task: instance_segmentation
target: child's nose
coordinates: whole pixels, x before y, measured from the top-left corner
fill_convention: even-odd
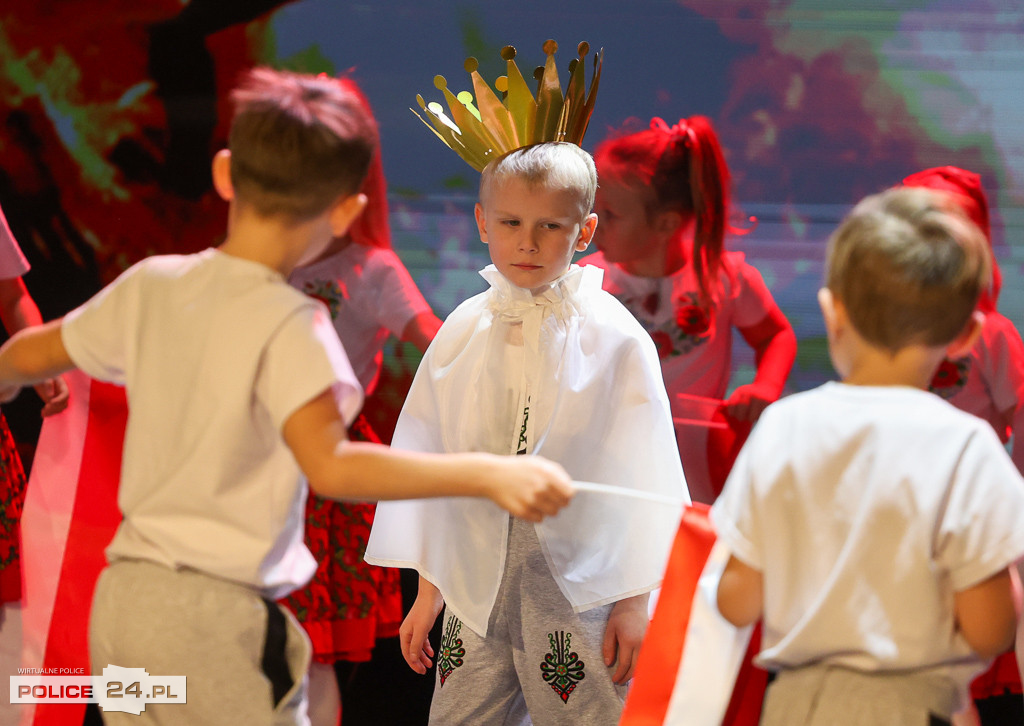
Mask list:
[[[539,249],[539,243],[538,238],[540,234],[540,230],[532,230],[520,235],[519,248],[521,251],[534,252]]]

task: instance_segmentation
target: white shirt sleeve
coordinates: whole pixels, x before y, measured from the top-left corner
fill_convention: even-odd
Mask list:
[[[375,249],[371,258],[372,266],[369,283],[365,288],[366,300],[370,307],[367,314],[397,337],[401,337],[407,324],[418,315],[432,310],[402,262],[394,252],[387,250]]]
[[[30,267],[11,231],[1,208],[0,210],[0,279],[11,279],[20,277],[29,271]]]
[[[951,487],[945,511],[938,525],[935,543],[935,559],[949,571],[954,590],[961,591],[995,574],[1024,555],[1024,529],[1019,518],[1024,509],[1024,480],[1016,470],[995,434],[987,424],[979,423],[977,430],[965,445]]]
[[[732,252],[730,263],[733,268],[733,282],[735,286],[733,321],[737,328],[746,328],[756,325],[765,319],[777,305],[760,272],[754,267],[745,261],[743,255]]]
[[[68,313],[62,321],[61,334],[64,345],[75,366],[93,378],[121,385],[125,384],[125,369],[139,308],[139,292],[144,276],[140,271],[147,262],[143,261],[129,269],[84,304]]]
[[[311,304],[300,308],[284,320],[265,347],[256,383],[256,395],[269,412],[276,427],[280,430],[291,414],[327,390],[331,390],[337,402],[339,410],[346,425],[352,423],[362,404],[363,393],[333,327],[328,313],[323,307]]]
[[[721,494],[714,503],[710,515],[716,530],[718,539],[726,544],[732,554],[752,568],[763,571],[765,565],[760,548],[760,502],[755,500],[757,493],[755,482],[756,472],[752,462],[757,457],[751,452],[759,445],[758,428],[770,431],[770,409],[765,411],[738,455]]]

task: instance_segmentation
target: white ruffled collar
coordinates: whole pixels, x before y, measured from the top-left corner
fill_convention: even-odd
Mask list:
[[[496,314],[506,317],[516,318],[521,317],[529,310],[537,308],[548,308],[560,317],[570,312],[579,312],[581,297],[595,290],[600,290],[604,271],[594,266],[579,266],[574,264],[561,276],[549,284],[543,291],[535,293],[531,290],[514,285],[491,264],[481,270],[480,275],[491,285],[489,307]]]

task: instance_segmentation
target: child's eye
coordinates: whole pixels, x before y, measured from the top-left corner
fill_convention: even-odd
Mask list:
[[[514,227],[519,227],[520,221],[516,219],[506,219],[502,220],[502,224],[507,226]]]
[[[561,224],[554,222],[549,222],[542,225],[544,229],[551,230],[557,230],[561,228]]]

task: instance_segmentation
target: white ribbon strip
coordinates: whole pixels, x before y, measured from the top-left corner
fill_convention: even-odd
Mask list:
[[[674,507],[683,507],[687,502],[683,499],[649,492],[639,491],[618,486],[573,480],[572,485],[578,491],[609,495],[629,497],[645,500]]]

